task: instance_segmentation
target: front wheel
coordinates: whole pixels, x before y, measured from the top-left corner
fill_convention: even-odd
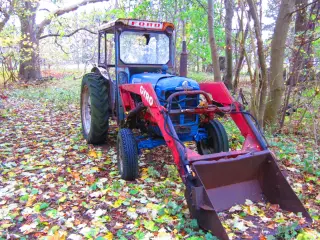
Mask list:
[[[200,140],[197,144],[197,149],[199,154],[203,155],[229,151],[229,146],[228,137],[224,127],[223,126],[218,120],[213,120],[206,123],[201,127],[204,127],[206,131],[208,136],[207,139]]]
[[[84,76],[82,80],[81,91],[81,116],[83,135],[87,142],[92,144],[96,144],[103,143],[106,139],[108,131],[109,123],[109,95],[108,86],[103,78],[100,74],[90,73]]]
[[[117,150],[118,154],[117,156],[118,164],[118,168],[122,179],[126,180],[131,181],[135,180],[138,176],[138,148],[136,140],[131,130],[127,128],[123,128],[119,130],[117,140]]]

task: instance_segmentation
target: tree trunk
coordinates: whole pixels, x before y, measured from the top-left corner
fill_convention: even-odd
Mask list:
[[[232,90],[232,73],[233,69],[232,52],[232,20],[234,12],[233,9],[233,0],[225,0],[225,7],[226,11],[225,18],[225,40],[226,46],[225,50],[226,56],[226,68],[225,81],[224,81],[228,89]]]
[[[307,76],[314,73],[313,68],[309,69],[309,73],[301,78],[302,65],[308,69],[308,61],[312,61],[313,57],[312,52],[312,41],[314,34],[312,34],[308,37],[307,31],[311,31],[310,32],[314,31],[315,24],[311,25],[311,29],[308,25],[308,23],[314,13],[314,9],[316,12],[316,20],[320,10],[320,2],[314,2],[310,8],[309,17],[307,18],[306,14],[308,2],[306,1],[296,0],[295,4],[297,9],[303,8],[303,11],[298,11],[295,23],[295,34],[294,45],[295,47],[292,52],[292,59],[290,67],[290,75],[289,79],[287,83],[289,85],[287,88],[284,100],[282,115],[280,121],[279,126],[280,130],[284,124],[286,114],[286,110],[288,106],[292,91],[294,87],[300,79],[306,80]],[[299,105],[301,95],[303,91],[299,91],[298,96],[298,101],[297,105]],[[309,38],[306,44],[305,42],[305,38]]]
[[[4,27],[9,20],[11,15],[13,11],[15,6],[15,1],[17,0],[9,0],[5,1],[0,1],[0,33]]]
[[[63,8],[59,8],[49,13],[49,17],[43,20],[40,24],[36,25],[36,13],[39,6],[39,2],[37,1],[23,0],[18,1],[19,12],[18,16],[20,20],[21,24],[21,33],[22,39],[20,43],[20,58],[19,75],[21,79],[25,81],[34,80],[41,78],[40,64],[39,59],[39,41],[44,30],[46,26],[50,24],[53,19],[53,17],[57,17],[70,12],[77,10],[78,8],[87,4],[99,2],[108,1],[109,0],[83,0],[80,2],[67,6]]]
[[[217,51],[217,48],[214,33],[214,20],[213,16],[214,12],[213,4],[213,0],[208,0],[208,22],[209,40],[210,44],[212,61],[214,76],[214,81],[217,82],[221,81],[221,76],[220,72],[219,59]]]
[[[19,76],[20,80],[26,81],[39,79],[41,76],[39,58],[39,39],[37,38],[36,17],[36,11],[38,7],[38,4],[28,1],[23,1],[21,4],[24,10],[19,16],[21,25],[21,32],[22,40],[20,43],[20,57]],[[26,11],[30,14],[25,14]]]
[[[237,90],[240,78],[240,72],[245,55],[245,43],[248,33],[249,28],[248,27],[248,22],[244,33],[243,34],[243,30],[241,34],[242,36],[242,38],[239,45],[240,45],[239,50],[240,48],[240,55],[236,65],[235,77],[233,87],[234,94]]]
[[[265,109],[265,105],[267,94],[267,71],[265,57],[263,46],[263,43],[259,18],[258,17],[257,10],[253,1],[254,0],[247,0],[250,9],[250,13],[254,22],[255,33],[257,41],[258,55],[261,72],[260,96],[259,101],[258,114],[257,118],[259,123],[261,127],[263,126],[263,122]]]
[[[270,87],[267,105],[266,108],[264,121],[266,124],[273,125],[276,121],[277,117],[277,113],[281,105],[285,86],[283,76],[283,66],[285,46],[286,41],[290,23],[291,23],[291,16],[290,12],[293,10],[294,4],[294,0],[282,0],[280,6],[279,13],[277,18],[274,32],[271,45],[271,51],[270,74]]]
[[[306,34],[305,34],[308,29],[308,24],[307,13],[306,9],[301,9],[303,10],[297,11],[297,13],[295,23],[295,32],[294,47],[292,53],[292,57],[290,67],[290,75],[289,80],[290,84],[294,86],[298,83],[298,79],[300,78],[300,73],[303,66],[303,62],[304,56],[303,52],[307,53],[307,44],[302,45],[302,44],[305,40],[306,36]],[[296,8],[300,8],[308,4],[308,0],[296,0],[295,2]]]

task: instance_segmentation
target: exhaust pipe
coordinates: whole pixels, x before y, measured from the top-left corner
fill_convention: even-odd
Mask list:
[[[186,77],[187,75],[187,64],[188,56],[186,42],[186,38],[185,35],[182,43],[182,51],[180,55],[180,76],[182,77]]]

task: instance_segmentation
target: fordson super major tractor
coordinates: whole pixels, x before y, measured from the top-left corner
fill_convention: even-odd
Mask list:
[[[88,143],[97,144],[105,142],[108,134],[109,119],[116,119],[119,127],[117,141],[118,165],[121,178],[132,181],[139,177],[138,164],[141,149],[150,149],[166,144],[171,151],[175,165],[185,186],[185,195],[191,215],[197,220],[200,227],[211,232],[220,239],[229,239],[217,213],[226,210],[236,204],[243,204],[248,198],[253,202],[263,201],[278,204],[284,210],[296,213],[300,211],[308,223],[312,219],[284,177],[276,162],[274,154],[269,151],[266,141],[249,113],[245,111],[241,103],[234,100],[222,82],[213,82],[199,83],[191,79],[174,75],[174,25],[166,22],[157,22],[126,19],[120,19],[102,25],[99,29],[99,43],[98,66],[83,77],[81,91],[81,113],[83,134]],[[245,140],[240,151],[229,151],[229,140],[222,122],[216,119],[216,115],[228,115],[236,124]],[[198,151],[189,150],[183,142],[194,141]]]

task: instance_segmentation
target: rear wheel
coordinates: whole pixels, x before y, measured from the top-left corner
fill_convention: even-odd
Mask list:
[[[218,120],[213,120],[203,125],[206,130],[208,137],[209,138],[197,142],[197,149],[199,153],[199,154],[203,155],[222,152],[228,152],[229,150],[229,146],[228,137],[224,127],[223,126]]]
[[[118,164],[118,168],[122,179],[126,180],[131,181],[135,180],[138,176],[138,149],[137,145],[136,140],[131,130],[127,128],[124,128],[119,130],[117,140],[117,150],[118,154],[117,156]]]
[[[81,115],[83,135],[87,142],[93,144],[97,144],[105,142],[107,136],[109,124],[109,94],[108,87],[104,78],[100,74],[90,73],[84,76],[82,80],[81,91]]]

